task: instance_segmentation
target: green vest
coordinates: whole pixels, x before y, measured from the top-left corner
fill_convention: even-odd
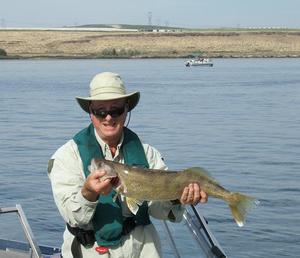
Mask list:
[[[123,219],[121,205],[118,199],[113,203],[113,198],[116,193],[113,189],[108,196],[100,195],[94,216],[92,220],[97,244],[101,246],[110,246],[119,244],[122,235]],[[77,145],[83,165],[85,176],[87,177],[90,172],[88,167],[91,163],[92,158],[103,158],[103,154],[100,146],[95,137],[93,124],[90,125],[75,135],[73,139]],[[126,164],[148,168],[149,167],[143,147],[137,135],[126,127],[124,127],[124,139],[121,148],[124,158]],[[151,223],[148,212],[148,206],[146,202],[144,202],[135,216],[136,225],[146,225]]]

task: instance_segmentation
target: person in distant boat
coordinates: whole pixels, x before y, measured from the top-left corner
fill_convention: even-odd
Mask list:
[[[118,178],[101,180],[106,172],[102,170],[98,170],[91,173],[89,167],[93,158],[103,158],[122,163],[154,169],[167,169],[161,154],[153,147],[140,141],[138,136],[124,125],[128,113],[132,111],[139,101],[140,93],[136,92],[127,94],[122,80],[118,74],[106,72],[95,75],[90,84],[90,97],[76,97],[77,101],[82,109],[90,115],[91,124],[79,132],[70,140],[56,151],[49,161],[48,166],[48,174],[51,182],[54,199],[59,211],[66,223],[62,253],[63,258],[76,257],[100,257],[105,258],[138,257],[161,258],[161,248],[158,235],[150,220],[150,216],[155,218],[178,222],[182,219],[185,204],[207,203],[207,194],[201,190],[198,184],[192,183],[185,187],[180,200],[161,202],[144,202],[139,208],[136,215],[130,211],[123,196],[118,196],[117,201],[112,200],[115,194],[114,188],[118,183]]]

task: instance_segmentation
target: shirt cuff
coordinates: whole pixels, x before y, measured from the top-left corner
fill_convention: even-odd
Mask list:
[[[79,203],[83,206],[86,206],[92,208],[96,208],[97,204],[98,204],[98,200],[94,202],[92,202],[88,200],[83,196],[81,191],[79,191],[77,195],[78,199],[77,198],[78,202]]]

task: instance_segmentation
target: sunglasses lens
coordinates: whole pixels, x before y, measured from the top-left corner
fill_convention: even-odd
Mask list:
[[[125,106],[122,107],[116,108],[115,108],[111,110],[107,110],[109,111],[98,109],[100,110],[92,110],[92,113],[96,116],[102,119],[103,119],[108,115],[109,115],[114,118],[116,118],[123,114],[125,110]]]
[[[100,118],[105,118],[107,116],[107,112],[104,110],[94,110],[93,113],[94,115]]]
[[[122,108],[114,109],[109,112],[108,113],[114,118],[118,117],[124,113],[124,107],[120,107]]]

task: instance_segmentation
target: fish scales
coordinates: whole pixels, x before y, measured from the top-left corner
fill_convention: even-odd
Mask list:
[[[182,184],[178,179],[180,175],[176,172],[172,172],[163,170],[156,170],[142,169],[134,167],[124,170],[123,165],[119,166],[116,166],[118,172],[117,173],[122,183],[126,189],[125,195],[136,199],[149,201],[154,200],[158,200],[162,201],[169,200],[174,200],[178,198],[181,194],[183,189]],[[128,170],[128,173],[124,172]]]

